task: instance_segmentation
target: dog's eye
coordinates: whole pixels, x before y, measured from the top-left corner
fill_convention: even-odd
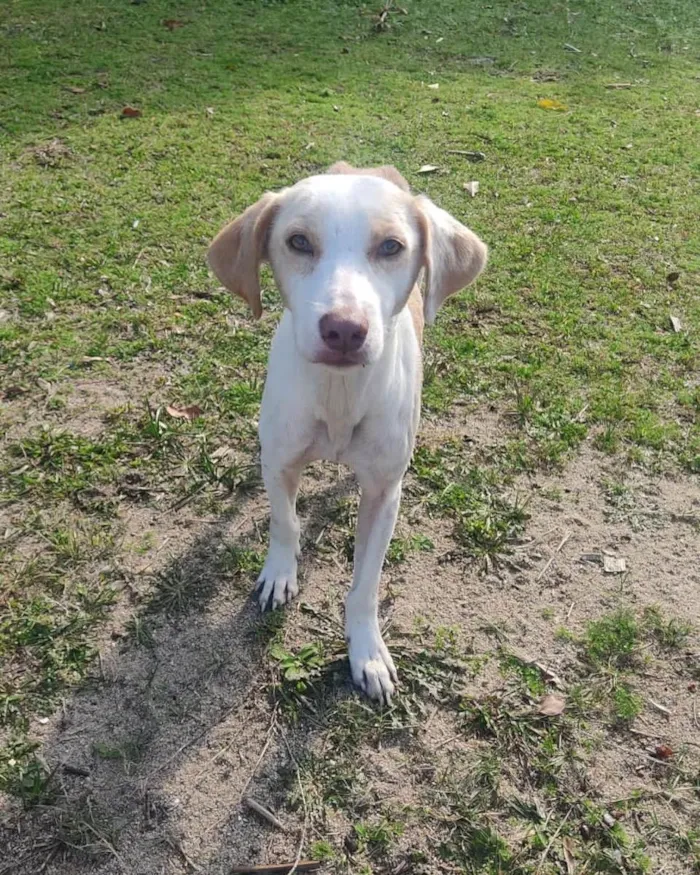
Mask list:
[[[384,241],[383,241],[378,250],[380,256],[391,257],[399,254],[404,247],[397,239],[390,238]]]
[[[313,248],[310,242],[306,236],[302,234],[293,234],[288,240],[288,246],[292,249],[299,252],[309,254],[313,254]]]

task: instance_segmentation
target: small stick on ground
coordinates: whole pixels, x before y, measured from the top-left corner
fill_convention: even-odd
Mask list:
[[[68,763],[64,762],[62,765],[62,769],[64,773],[80,777],[90,777],[90,770],[86,768]]]
[[[259,755],[254,767],[243,788],[241,795],[241,801],[244,801],[247,789],[254,778],[258,768],[264,757],[268,749],[277,726],[276,720],[277,716],[277,710],[278,706],[276,705],[273,711],[270,726],[267,733],[267,737],[264,745]]]
[[[567,532],[561,540],[550,558],[536,579],[536,583],[542,579],[549,569],[553,562],[557,553],[559,553],[571,537],[572,532]]]
[[[234,867],[231,871],[232,875],[269,875],[276,875],[276,873],[284,873],[284,875],[291,875],[293,870],[292,867],[296,867],[296,871],[303,872],[318,870],[321,866],[321,861],[305,860],[301,860],[296,863],[266,864]]]
[[[536,873],[540,872],[554,843],[572,812],[572,808],[569,808],[567,813],[552,836],[542,855],[541,859],[537,868]]]
[[[297,781],[304,809],[304,822],[301,831],[298,850],[294,864],[288,875],[292,875],[299,870],[301,860],[301,856],[306,838],[309,818],[307,802],[303,786],[301,781],[300,768],[286,737],[283,732],[282,737],[290,757],[295,766]]]
[[[650,698],[649,697],[648,701],[651,706],[660,713],[668,717],[672,716],[671,715],[671,711],[663,705],[657,702]]]
[[[271,824],[285,833],[287,828],[282,823],[271,811],[251,797],[245,797],[244,802],[250,808]]]
[[[201,872],[204,871],[201,866],[194,862],[183,849],[180,843],[172,838],[167,838],[166,843],[180,855],[187,867],[192,869],[197,872]]]

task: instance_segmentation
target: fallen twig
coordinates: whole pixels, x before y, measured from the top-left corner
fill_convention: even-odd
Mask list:
[[[277,708],[277,704],[273,711],[270,725],[268,729],[266,740],[256,762],[254,767],[243,788],[241,795],[241,801],[244,801],[246,792],[256,773],[258,768],[264,757],[270,744],[276,728]]]
[[[206,487],[208,485],[206,481],[203,481],[189,493],[178,501],[161,511],[162,514],[179,511],[197,497]]]
[[[671,715],[671,711],[666,707],[650,698],[648,700],[649,703],[654,709],[668,717],[672,716]]]
[[[304,872],[318,870],[321,866],[321,861],[305,860],[300,860],[295,863],[267,864],[234,867],[231,871],[232,875],[263,875],[279,873],[284,873],[284,875],[290,875],[295,870]]]
[[[550,558],[536,579],[538,583],[544,576],[552,564],[555,558],[557,553],[559,553],[571,537],[572,532],[567,532],[561,540]]]
[[[62,771],[66,774],[74,775],[80,777],[88,777],[90,774],[90,770],[86,768],[68,763],[63,762],[62,767]]]
[[[290,757],[295,766],[297,781],[303,805],[304,813],[304,822],[301,831],[299,845],[295,861],[293,866],[289,871],[288,875],[292,875],[300,869],[301,856],[306,838],[309,817],[306,797],[301,779],[300,768],[286,737],[283,732],[282,737]]]
[[[480,162],[486,159],[485,153],[481,151],[459,150],[446,150],[446,154],[463,156],[474,162]]]
[[[285,833],[287,828],[282,823],[271,811],[251,797],[245,797],[243,801],[250,808],[257,813],[271,824]]]
[[[200,872],[204,871],[201,866],[194,862],[183,849],[180,843],[172,838],[167,838],[166,843],[180,855],[186,866],[197,872]]]
[[[536,871],[536,874],[540,872],[554,843],[572,812],[573,808],[569,808],[567,813],[552,836],[548,844],[543,853]]]

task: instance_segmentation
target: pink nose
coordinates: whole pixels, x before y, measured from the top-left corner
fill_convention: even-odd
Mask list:
[[[359,314],[353,314],[352,319],[340,314],[328,313],[322,317],[319,323],[320,334],[326,346],[332,351],[342,353],[357,352],[364,344],[368,331],[368,323],[367,318]]]

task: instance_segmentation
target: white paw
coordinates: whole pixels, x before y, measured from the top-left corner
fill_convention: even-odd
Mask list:
[[[397,673],[390,653],[383,641],[378,628],[370,623],[350,624],[346,631],[353,682],[371,698],[387,705],[391,705],[391,699],[398,681]]]
[[[297,566],[296,551],[272,546],[268,553],[265,564],[257,582],[258,599],[261,611],[269,609],[273,610],[291,601],[299,593],[299,587],[297,581]]]

